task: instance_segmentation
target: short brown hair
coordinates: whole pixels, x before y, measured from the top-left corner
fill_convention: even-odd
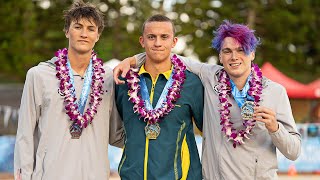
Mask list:
[[[146,24],[150,22],[170,22],[172,25],[173,30],[173,34],[175,34],[175,27],[173,21],[169,18],[165,16],[160,14],[155,14],[157,15],[154,15],[149,18],[144,22],[141,30],[142,34],[143,34],[145,27]]]
[[[102,12],[95,6],[89,2],[85,3],[81,0],[79,1],[77,1],[72,4],[69,9],[64,11],[64,17],[63,15],[65,22],[64,29],[65,33],[69,28],[72,21],[76,21],[77,22],[82,18],[84,18],[90,21],[92,21],[97,25],[98,29],[98,33],[101,34],[104,28],[104,21]]]

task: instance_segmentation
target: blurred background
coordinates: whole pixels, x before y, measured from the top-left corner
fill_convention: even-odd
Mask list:
[[[187,0],[92,0],[105,15],[105,21],[106,27],[94,49],[104,61],[112,67],[120,60],[143,51],[138,41],[142,24],[151,15],[158,13],[166,15],[175,22],[177,35],[179,39],[177,45],[174,49],[175,53],[193,58],[195,60],[215,64],[217,63],[217,52],[211,48],[211,41],[213,37],[213,32],[225,18],[233,22],[246,24],[255,30],[262,43],[257,49],[255,63],[259,64],[265,76],[285,86],[289,95],[294,117],[298,125],[298,129],[302,135],[302,153],[298,160],[293,162],[286,159],[278,152],[280,178],[301,179],[320,178],[320,106],[320,40],[320,18],[316,18],[320,11],[320,1],[315,0]],[[62,30],[64,23],[62,16],[62,11],[72,4],[72,0],[11,0],[0,2],[0,125],[0,179],[12,179],[14,142],[16,130],[20,100],[26,73],[29,68],[53,57],[56,50],[67,46],[68,42]],[[116,176],[117,164],[121,156],[121,150],[112,147],[109,152],[114,177]],[[201,137],[197,136],[197,142],[201,149]]]

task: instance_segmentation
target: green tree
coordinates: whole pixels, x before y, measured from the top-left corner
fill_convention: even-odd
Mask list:
[[[300,0],[295,1],[283,0],[278,1],[274,0],[266,0],[262,1],[254,0],[246,0],[242,1],[232,0],[218,1],[204,0],[199,2],[196,0],[188,0],[181,4],[177,3],[174,8],[180,18],[182,14],[189,16],[190,20],[184,23],[179,17],[176,22],[182,27],[181,34],[189,36],[188,45],[192,47],[202,61],[206,61],[209,56],[216,55],[217,57],[217,52],[211,50],[210,47],[213,36],[213,31],[224,19],[228,19],[234,22],[246,24],[256,30],[256,35],[260,37],[262,44],[257,50],[256,57],[256,62],[261,65],[266,61],[270,62],[286,74],[291,77],[304,83],[307,83],[320,76],[320,65],[319,53],[320,42],[317,40],[319,36],[319,21],[316,17],[320,10],[320,2],[309,0],[304,1]]]
[[[0,12],[0,16],[2,24],[0,27],[0,65],[0,79],[7,82],[21,80],[21,77],[23,77],[28,67],[29,67],[35,63],[34,60],[36,56],[33,52],[34,47],[33,43],[35,36],[34,30],[36,26],[35,21],[34,7],[32,2],[28,0],[14,0],[10,1],[5,1],[1,3]]]
[[[140,29],[145,19],[156,13],[162,13],[175,20],[177,35],[186,40],[187,48],[182,54],[188,56],[193,51],[202,61],[206,61],[213,56],[217,56],[217,52],[210,47],[213,36],[213,32],[224,19],[228,19],[234,22],[247,24],[256,30],[256,35],[260,37],[262,44],[257,50],[255,61],[261,66],[265,61],[269,61],[286,74],[293,78],[302,82],[307,83],[320,76],[320,50],[319,33],[320,19],[315,16],[320,13],[320,1],[308,0],[245,0],[241,1],[235,0],[173,0],[172,13],[163,8],[166,1],[162,0],[91,0],[104,11],[106,27],[95,48],[101,58],[106,61],[113,58],[121,59],[143,51],[139,43]],[[12,0],[2,2],[0,8],[0,16],[2,24],[0,28],[0,81],[24,81],[26,70],[40,62],[51,58],[56,50],[67,46],[67,40],[64,35],[62,13],[73,1],[69,0],[51,0],[49,8],[40,8],[41,0],[34,1],[26,0]]]

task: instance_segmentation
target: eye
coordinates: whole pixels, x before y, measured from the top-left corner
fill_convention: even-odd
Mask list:
[[[244,49],[242,48],[241,48],[237,50],[239,53],[244,53]]]
[[[169,35],[162,35],[161,38],[164,39],[164,40],[169,38]]]
[[[146,37],[150,40],[154,40],[155,38],[155,36],[153,35],[149,35]]]
[[[231,52],[231,50],[229,49],[226,49],[222,50],[222,53],[225,54],[230,54]]]

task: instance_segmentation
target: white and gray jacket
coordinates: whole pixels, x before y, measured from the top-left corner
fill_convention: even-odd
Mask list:
[[[72,179],[83,180],[109,179],[108,143],[122,147],[121,141],[116,141],[122,138],[122,125],[115,107],[113,78],[111,69],[104,67],[106,73],[104,77],[103,94],[103,99],[93,120],[82,132],[80,139],[72,139],[69,130],[71,122],[64,109],[64,97],[58,93],[59,81],[56,77],[54,58],[49,61],[43,62],[29,70],[27,74],[22,97],[21,102],[15,148],[14,161],[14,174],[21,172],[22,180],[68,180]],[[84,80],[79,75],[74,72],[74,81],[77,100],[80,95]],[[87,100],[86,110],[88,106],[89,100]]]

